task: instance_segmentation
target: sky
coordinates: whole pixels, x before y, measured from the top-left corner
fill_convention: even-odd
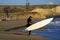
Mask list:
[[[26,4],[26,0],[0,0],[0,5],[25,5]],[[38,4],[60,4],[60,0],[29,0],[28,2],[33,5]]]

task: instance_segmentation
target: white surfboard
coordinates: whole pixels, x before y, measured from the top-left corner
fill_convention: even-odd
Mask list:
[[[38,29],[43,27],[50,23],[53,19],[54,18],[48,18],[50,19],[46,19],[38,22],[30,26],[25,29],[26,31],[30,31]]]

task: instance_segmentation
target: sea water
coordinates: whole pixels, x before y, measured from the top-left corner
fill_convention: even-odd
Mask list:
[[[32,34],[35,34],[43,36],[47,38],[49,39],[47,40],[60,40],[60,18],[57,18],[55,19],[50,23],[42,28],[43,29],[45,30],[36,30],[32,31]]]

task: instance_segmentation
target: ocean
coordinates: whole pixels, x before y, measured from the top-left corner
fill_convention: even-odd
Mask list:
[[[45,30],[36,30],[32,31],[32,34],[40,35],[46,38],[48,38],[48,40],[60,40],[60,18],[55,18],[52,22],[42,28],[43,29]],[[35,20],[36,22],[40,20]]]

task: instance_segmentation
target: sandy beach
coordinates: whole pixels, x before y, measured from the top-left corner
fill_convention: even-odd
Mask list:
[[[0,40],[47,40],[45,38],[41,36],[33,35],[29,36],[23,33],[22,34],[18,33],[19,34],[13,33],[0,33]]]
[[[47,40],[47,38],[45,38],[45,37],[32,34],[29,36],[28,33],[23,32],[23,30],[27,27],[25,26],[26,24],[26,19],[21,20],[23,19],[20,20],[16,21],[18,20],[5,21],[0,21],[0,40]]]

